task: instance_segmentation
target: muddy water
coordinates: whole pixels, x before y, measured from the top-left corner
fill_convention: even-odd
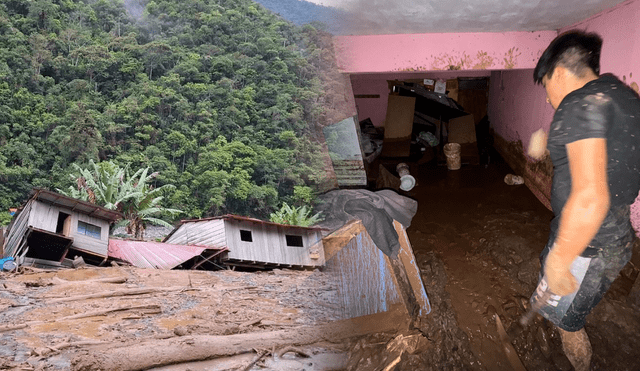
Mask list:
[[[418,186],[408,194],[419,201],[419,209],[408,232],[434,311],[422,328],[438,348],[439,359],[426,357],[423,361],[438,369],[504,370],[513,368],[504,354],[504,344],[498,335],[494,315],[499,315],[523,365],[529,370],[572,370],[571,365],[563,354],[558,333],[550,324],[538,316],[524,329],[517,322],[529,307],[528,298],[536,286],[540,266],[538,257],[547,240],[552,213],[542,205],[524,185],[512,186],[503,183],[504,176],[512,171],[505,163],[499,160],[487,168],[480,166],[463,166],[459,171],[449,171],[444,167],[425,165],[412,167],[411,172],[418,180]],[[594,348],[592,369],[631,370],[640,368],[639,310],[626,304],[623,289],[611,291],[589,317],[586,328]]]

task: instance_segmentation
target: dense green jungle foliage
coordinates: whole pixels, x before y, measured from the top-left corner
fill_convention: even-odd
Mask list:
[[[1,0],[0,5],[0,211],[21,205],[33,187],[66,189],[74,185],[71,175],[74,164],[84,167],[91,161],[110,161],[133,169],[149,167],[158,174],[154,186],[172,184],[176,187],[162,206],[183,210],[182,218],[231,213],[266,218],[284,202],[299,205],[311,199],[313,186],[319,181],[319,147],[312,139],[313,128],[322,110],[318,102],[322,94],[318,77],[322,52],[319,46],[320,32],[311,26],[296,27],[249,0]]]

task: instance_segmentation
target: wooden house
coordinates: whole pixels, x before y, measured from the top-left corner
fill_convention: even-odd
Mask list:
[[[192,220],[185,220],[165,238],[164,242],[173,244],[206,246],[215,249],[229,249],[222,261],[227,265],[258,267],[264,266],[269,267],[315,267],[324,265],[324,250],[322,246],[322,229],[284,225],[236,215],[225,215],[223,216]]]
[[[121,214],[94,204],[69,197],[51,191],[40,189],[34,189],[31,197],[15,215],[9,227],[4,244],[4,256],[12,256],[20,262],[24,257],[57,261],[61,261],[71,253],[82,257],[88,261],[99,262],[107,258],[109,230],[110,224],[121,218]]]

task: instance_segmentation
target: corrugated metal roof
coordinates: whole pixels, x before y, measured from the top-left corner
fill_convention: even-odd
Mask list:
[[[48,203],[52,205],[65,208],[98,218],[112,222],[116,221],[122,218],[122,214],[116,211],[107,209],[103,207],[84,201],[72,198],[58,193],[43,189],[35,188],[32,191],[32,197],[42,202]]]
[[[178,245],[156,242],[109,239],[108,256],[129,262],[135,266],[142,268],[171,269],[199,255],[209,248],[200,246]]]
[[[221,219],[228,220],[246,221],[261,224],[280,226],[286,228],[293,228],[311,230],[325,230],[324,228],[316,227],[305,227],[290,225],[275,223],[254,218],[229,214],[220,216],[212,217],[197,219],[181,220],[181,224],[187,223],[204,221]]]

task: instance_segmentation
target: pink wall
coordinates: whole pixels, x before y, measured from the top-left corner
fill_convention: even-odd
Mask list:
[[[458,77],[472,77],[491,76],[491,71],[434,71],[436,72],[407,73],[365,74],[355,74],[351,76],[352,87],[355,95],[379,95],[379,98],[356,98],[356,104],[359,120],[370,118],[375,126],[383,126],[386,118],[386,113],[389,90],[387,80],[430,79],[450,79]]]
[[[640,0],[634,0],[625,2],[615,7],[600,13],[593,17],[566,28],[560,29],[560,33],[573,29],[579,29],[597,33],[603,37],[603,48],[601,58],[601,72],[614,74],[624,81],[637,91],[640,81]],[[640,197],[632,206],[632,222],[636,231],[640,231]]]
[[[490,96],[489,116],[496,133],[509,141],[521,139],[525,148],[527,148],[531,133],[539,128],[548,129],[553,116],[553,110],[545,101],[546,96],[543,87],[534,85],[531,70],[515,71],[492,72]],[[559,30],[560,33],[573,29],[579,29],[596,32],[602,36],[604,41],[601,59],[601,72],[615,74],[637,91],[640,83],[640,16],[640,0],[634,0],[625,2],[574,25]],[[640,232],[640,198],[632,207],[632,221],[636,230]]]
[[[586,20],[559,30],[560,34],[575,28],[597,33],[603,37],[603,47],[601,59],[601,72],[614,74],[629,84],[637,91],[640,83],[640,0],[632,0],[623,3]]]
[[[534,83],[532,68],[527,70],[495,71],[491,73],[489,105],[489,117],[494,131],[508,141],[522,140],[524,148],[528,148],[529,141],[531,134],[541,128],[548,131],[555,110],[546,101],[546,93],[543,87]]]
[[[539,56],[553,38],[557,35],[556,31],[540,31],[536,32],[476,33],[451,33],[392,35],[334,36],[334,45],[339,68],[346,73],[365,73],[426,71],[441,70],[472,70],[533,68]]]

